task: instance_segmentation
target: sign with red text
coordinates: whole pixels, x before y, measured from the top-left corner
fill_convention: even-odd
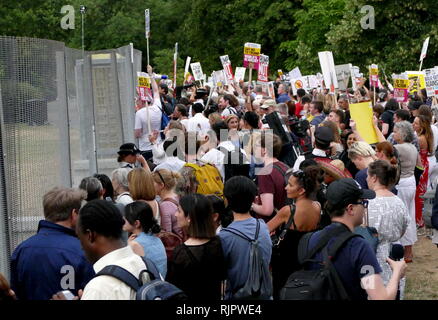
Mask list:
[[[232,81],[234,78],[231,63],[228,55],[224,55],[226,56],[220,56],[220,59],[225,73],[227,78],[227,80]]]
[[[261,54],[263,55],[260,55],[260,62],[258,72],[258,81],[264,82],[268,82],[269,80],[268,78],[269,56],[265,55]]]
[[[252,68],[258,70],[259,66],[261,50],[261,45],[256,43],[245,43],[244,48],[244,67],[248,68],[252,63]]]

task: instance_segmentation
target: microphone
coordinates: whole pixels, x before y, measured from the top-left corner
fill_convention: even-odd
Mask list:
[[[395,261],[399,261],[403,259],[404,257],[404,247],[400,244],[392,244],[391,247],[389,258]]]

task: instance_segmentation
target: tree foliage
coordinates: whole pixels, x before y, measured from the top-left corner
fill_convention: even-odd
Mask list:
[[[64,30],[60,28],[61,8],[67,2],[59,0],[22,0],[8,1],[0,6],[0,35],[46,38],[65,42],[67,46],[81,48],[81,15],[78,7],[84,4],[87,8],[85,16],[85,50],[98,50],[118,47],[133,43],[135,47],[143,52],[144,70],[146,62],[146,43],[144,27],[144,9],[151,8],[151,20],[150,57],[159,73],[171,75],[173,71],[173,51],[175,42],[179,42],[179,73],[187,56],[192,56],[192,62],[199,61],[207,74],[222,68],[218,56],[228,54],[234,67],[242,65],[244,42],[254,42],[262,44],[262,52],[270,56],[270,69],[272,73],[278,69],[288,71],[298,65],[304,74],[320,72],[317,52],[327,50],[333,51],[335,64],[352,63],[359,66],[366,74],[366,66],[374,62],[383,67],[387,74],[418,68],[422,43],[427,36],[431,37],[427,58],[424,62],[424,67],[433,67],[438,56],[437,42],[438,26],[435,22],[438,16],[438,8],[434,0],[401,1],[397,0],[293,0],[289,1],[273,0],[227,0],[223,1],[203,0],[69,0],[75,9],[75,30]],[[360,22],[364,15],[360,10],[365,5],[372,5],[375,11],[375,29],[362,29]]]

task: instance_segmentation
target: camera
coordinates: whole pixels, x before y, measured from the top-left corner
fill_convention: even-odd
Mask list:
[[[307,131],[310,127],[310,123],[306,120],[300,120],[296,117],[290,117],[288,121],[288,126],[289,124],[290,129],[294,134],[300,138],[305,138],[307,135]]]

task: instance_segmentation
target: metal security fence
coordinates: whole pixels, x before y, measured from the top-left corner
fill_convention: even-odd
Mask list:
[[[9,276],[9,259],[12,252],[19,244],[37,231],[38,220],[43,219],[42,196],[54,186],[78,186],[82,178],[98,172],[108,174],[117,167],[116,153],[121,143],[133,141],[135,85],[136,72],[141,70],[141,52],[133,49],[132,45],[116,49],[84,53],[80,50],[66,48],[63,43],[48,40],[24,38],[0,37],[0,215],[0,272]]]

